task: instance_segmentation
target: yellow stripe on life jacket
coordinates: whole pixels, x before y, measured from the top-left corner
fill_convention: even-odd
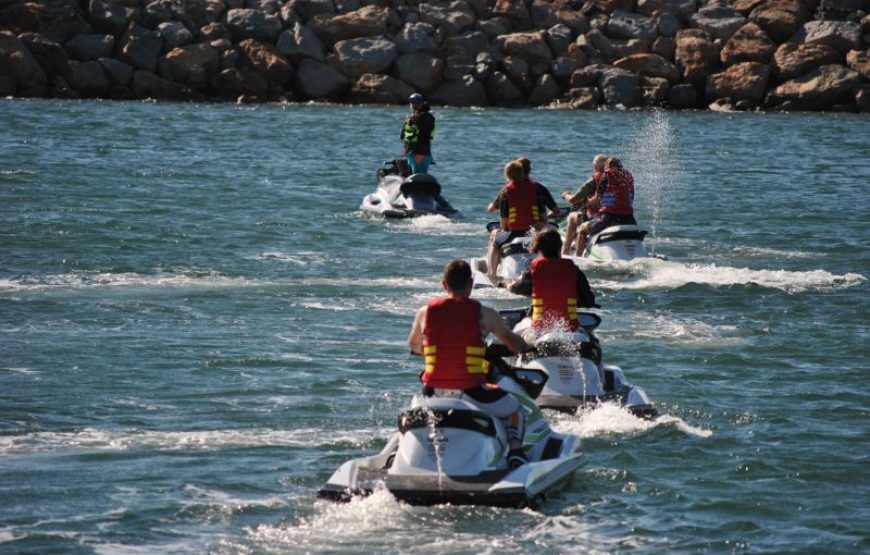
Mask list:
[[[469,374],[473,374],[486,373],[484,366],[485,359],[483,357],[485,351],[485,347],[474,346],[466,347],[466,362]]]

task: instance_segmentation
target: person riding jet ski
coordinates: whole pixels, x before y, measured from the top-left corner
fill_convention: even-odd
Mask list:
[[[465,260],[454,260],[445,265],[442,284],[449,296],[432,300],[417,311],[408,339],[408,345],[412,353],[425,356],[425,368],[420,378],[424,385],[423,394],[427,396],[454,397],[473,403],[482,410],[504,421],[509,441],[508,464],[513,468],[525,464],[527,460],[522,448],[525,419],[525,414],[516,398],[496,387],[485,385],[488,365],[484,363],[485,344],[483,339],[491,332],[513,352],[518,353],[531,349],[520,336],[512,332],[496,311],[469,298],[473,287],[471,268]]]
[[[553,229],[540,232],[534,239],[530,250],[541,255],[533,260],[530,269],[522,274],[518,280],[512,283],[500,282],[500,286],[507,287],[514,294],[532,297],[532,325],[523,336],[526,341],[533,341],[537,334],[549,328],[561,327],[574,332],[580,327],[577,312],[578,307],[598,307],[587,277],[572,261],[560,257],[562,242],[559,232]]]
[[[601,180],[596,193],[588,202],[597,203],[599,207],[596,217],[580,226],[578,234],[577,252],[582,253],[585,248],[587,238],[610,226],[621,225],[637,225],[633,212],[633,203],[635,190],[633,176],[628,170],[624,169],[620,160],[614,156],[606,160],[604,175]]]

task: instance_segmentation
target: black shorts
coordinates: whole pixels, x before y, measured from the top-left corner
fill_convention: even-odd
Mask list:
[[[590,236],[595,234],[610,226],[621,225],[636,225],[636,221],[633,215],[616,214],[606,213],[601,213],[592,220],[590,220],[592,223],[588,229],[588,233]]]

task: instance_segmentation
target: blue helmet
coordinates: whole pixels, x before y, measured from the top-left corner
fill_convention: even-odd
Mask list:
[[[424,102],[424,98],[422,94],[418,93],[413,93],[409,98],[409,102],[413,104],[417,104],[422,103]]]

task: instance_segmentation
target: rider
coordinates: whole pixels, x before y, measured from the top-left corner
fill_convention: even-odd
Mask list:
[[[444,268],[442,285],[449,296],[431,300],[417,311],[408,339],[408,344],[412,353],[425,356],[425,369],[421,376],[424,395],[452,396],[471,402],[484,411],[505,422],[509,441],[509,465],[514,468],[527,462],[522,447],[525,419],[525,415],[517,399],[499,388],[485,385],[486,373],[483,356],[485,351],[484,337],[491,332],[516,354],[530,348],[520,336],[512,332],[495,310],[469,298],[474,284],[468,262],[453,259]]]
[[[504,175],[508,182],[499,194],[500,206],[500,220],[498,228],[491,230],[487,259],[487,274],[494,283],[501,256],[501,246],[517,237],[525,235],[532,228],[541,228],[547,222],[542,216],[543,208],[536,182],[527,180],[521,163],[517,160],[513,160],[504,167]]]
[[[580,224],[594,217],[597,208],[587,201],[594,195],[603,174],[607,157],[602,154],[597,154],[593,160],[593,173],[580,187],[574,195],[569,191],[562,192],[561,197],[578,209],[569,214],[566,226],[566,236],[562,251],[562,255],[567,255],[569,252]],[[582,250],[576,250],[576,256],[583,255]]]
[[[435,118],[428,103],[420,93],[414,93],[409,98],[411,113],[405,117],[400,139],[404,142],[404,150],[411,173],[428,173],[429,166],[432,161],[431,150],[431,143],[434,139],[435,127]]]
[[[539,182],[532,179],[530,175],[531,169],[531,160],[526,157],[521,157],[517,159],[523,167],[523,171],[526,179],[532,182],[537,186],[539,201],[543,203],[549,210],[547,214],[547,218],[555,219],[559,217],[561,211],[547,188]],[[501,200],[504,189],[501,189],[495,199],[488,205],[487,211],[493,213],[499,210],[501,204]]]
[[[557,326],[573,331],[579,328],[577,313],[577,307],[598,307],[587,277],[573,262],[560,256],[562,244],[561,236],[557,230],[551,229],[537,234],[530,249],[540,255],[532,261],[531,268],[522,274],[518,280],[508,286],[511,293],[532,297],[532,325],[530,334],[524,334],[525,341],[532,341],[535,336],[543,330]],[[499,283],[503,286],[508,284]]]
[[[636,225],[636,221],[633,215],[634,183],[632,174],[624,169],[619,158],[611,157],[606,161],[604,174],[599,184],[597,192],[588,202],[597,203],[599,207],[597,216],[593,219],[582,224],[579,229],[577,251],[582,254],[587,238],[610,226],[619,225]]]

